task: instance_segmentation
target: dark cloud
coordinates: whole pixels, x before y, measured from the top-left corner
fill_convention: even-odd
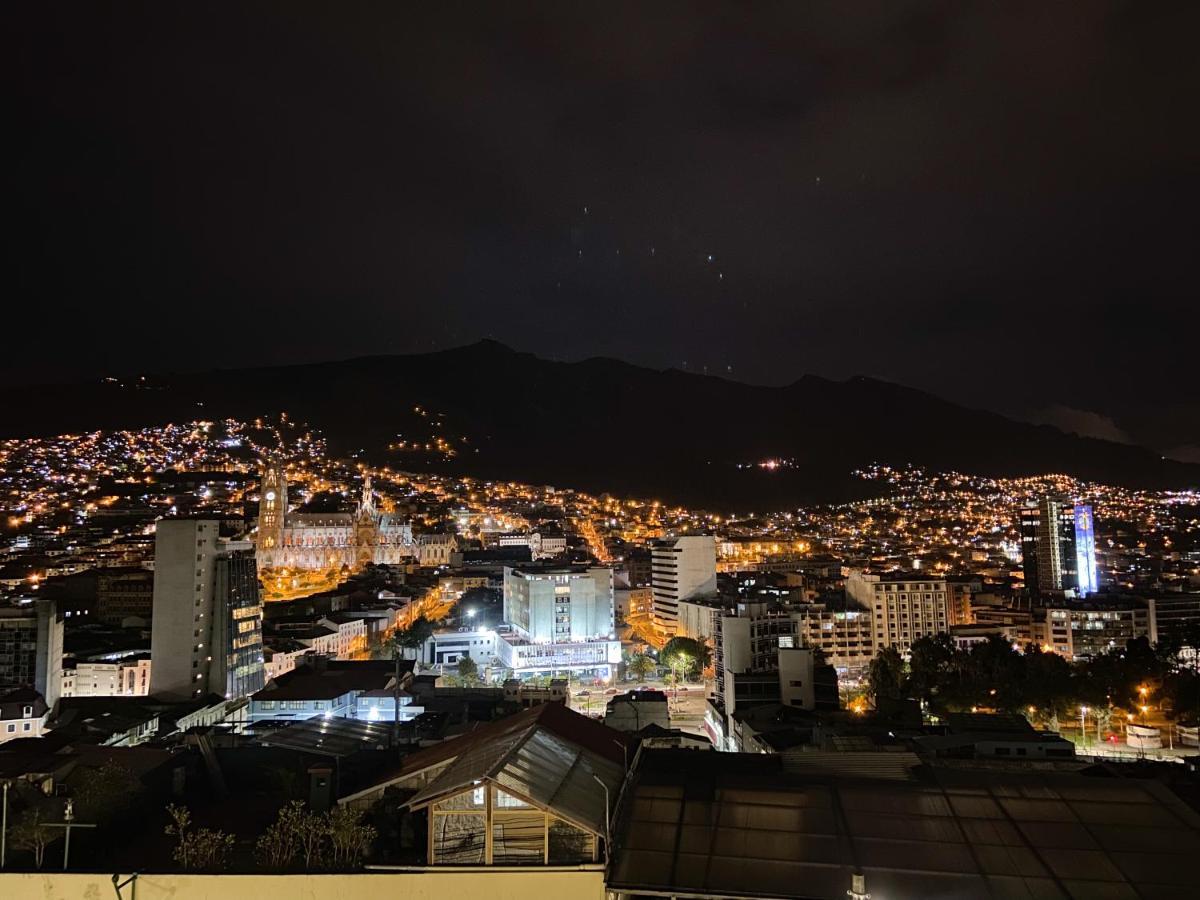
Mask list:
[[[281,362],[435,348],[488,336],[562,359],[601,353],[782,383],[809,371],[837,377],[868,371],[969,403],[1021,414],[1051,406],[1093,411],[1131,438],[1165,447],[1200,441],[1191,345],[1200,323],[1194,304],[1197,58],[1191,45],[1200,17],[1195,3],[978,4],[882,1],[877,3],[332,6],[325,4],[30,6],[19,13],[13,167],[10,171],[16,276],[6,313],[21,339],[9,347],[4,371],[22,380],[112,370]]]

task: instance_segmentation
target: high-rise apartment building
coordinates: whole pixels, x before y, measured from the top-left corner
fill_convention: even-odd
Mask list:
[[[214,693],[231,699],[248,695],[262,688],[264,681],[261,605],[253,546],[249,542],[226,540],[219,535],[219,521],[199,519],[169,519],[158,522],[156,537],[152,639],[151,693],[165,698],[192,699]]]
[[[1039,501],[1026,503],[1019,511],[1023,565],[1026,588],[1033,593],[1074,592],[1081,596],[1097,592],[1097,580],[1093,513],[1089,505],[1073,502],[1061,497],[1044,497]]]
[[[40,693],[49,707],[53,707],[60,695],[64,628],[63,617],[54,599],[42,598],[31,607],[23,609],[0,609],[0,692],[18,688],[31,688]]]
[[[936,579],[911,573],[883,576],[855,571],[847,578],[846,589],[848,597],[867,609],[872,617],[876,653],[887,646],[896,646],[901,653],[907,653],[914,641],[922,637],[948,631],[951,625],[957,624],[951,591],[946,579]]]
[[[712,535],[692,535],[655,540],[651,543],[652,603],[654,622],[657,628],[674,635],[678,629],[680,601],[715,594],[717,590],[716,571],[716,542]]]

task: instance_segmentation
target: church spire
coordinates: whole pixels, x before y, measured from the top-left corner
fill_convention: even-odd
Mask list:
[[[360,508],[361,515],[373,515],[375,511],[374,507],[371,475],[369,471],[364,474],[363,490]]]

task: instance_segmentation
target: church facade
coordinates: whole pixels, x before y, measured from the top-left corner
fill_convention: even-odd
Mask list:
[[[417,553],[411,525],[398,517],[376,511],[369,473],[365,476],[362,497],[354,512],[338,513],[288,513],[286,473],[282,465],[268,463],[262,469],[256,551],[259,569],[282,568],[305,570],[323,570],[345,567],[355,571],[367,564],[398,564],[411,561]]]

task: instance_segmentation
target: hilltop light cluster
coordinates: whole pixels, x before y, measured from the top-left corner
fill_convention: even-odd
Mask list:
[[[1115,586],[1129,586],[1148,573],[1167,583],[1198,573],[1193,546],[1200,530],[1198,494],[1132,490],[1080,481],[1063,475],[1005,479],[879,465],[855,473],[871,488],[872,499],[762,514],[725,515],[638,498],[597,495],[562,488],[370,467],[383,509],[405,513],[418,531],[451,526],[461,534],[528,528],[529,519],[559,518],[581,554],[605,561],[620,558],[625,548],[668,533],[706,532],[720,535],[722,556],[735,566],[774,556],[829,555],[886,570],[916,568],[938,573],[971,573],[1001,581],[1018,578],[1021,563],[1015,511],[1024,499],[1056,493],[1086,500],[1104,525],[1097,551],[1102,579]],[[332,458],[320,433],[282,416],[275,420],[195,422],[134,430],[0,441],[0,499],[9,555],[39,541],[54,551],[53,565],[31,564],[29,575],[39,577],[96,562],[97,547],[107,547],[122,536],[148,535],[158,517],[198,513],[251,517],[261,459],[272,454],[285,459],[294,504],[353,502],[367,466],[359,461]]]

